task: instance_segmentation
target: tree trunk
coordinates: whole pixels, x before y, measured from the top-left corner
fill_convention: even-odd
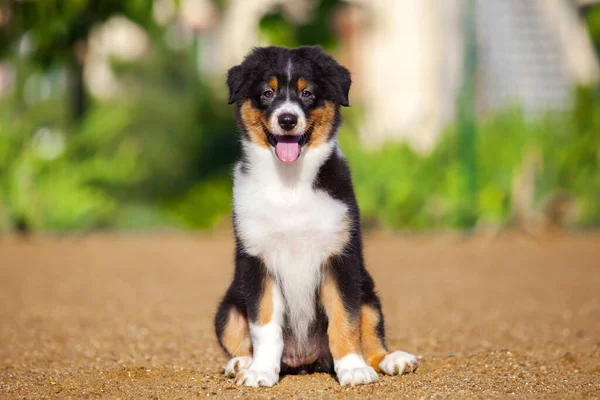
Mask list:
[[[72,120],[76,123],[80,123],[85,115],[89,105],[89,101],[86,90],[83,73],[83,65],[76,60],[71,63],[70,74],[69,81],[70,79],[70,105]]]

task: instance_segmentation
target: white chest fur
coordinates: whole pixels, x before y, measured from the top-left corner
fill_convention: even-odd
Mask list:
[[[321,279],[321,266],[331,254],[340,252],[345,245],[347,225],[347,205],[334,199],[325,192],[313,189],[312,184],[320,166],[333,150],[335,142],[316,149],[310,149],[293,164],[285,165],[274,158],[271,149],[263,149],[251,144],[243,144],[249,160],[246,174],[236,167],[234,186],[234,208],[238,232],[246,251],[251,255],[260,257],[278,281],[284,297],[288,321],[298,339],[306,338],[309,326],[315,315],[315,295]]]

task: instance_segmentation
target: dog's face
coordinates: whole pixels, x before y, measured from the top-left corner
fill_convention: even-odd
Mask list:
[[[317,47],[302,47],[295,49],[289,49],[277,47],[268,47],[254,49],[241,64],[230,69],[227,78],[230,96],[229,103],[237,103],[237,120],[245,139],[256,145],[266,148],[272,148],[279,160],[285,163],[293,163],[298,159],[303,149],[319,146],[333,139],[341,119],[339,106],[349,106],[348,94],[351,83],[350,75],[347,69],[343,67]]]

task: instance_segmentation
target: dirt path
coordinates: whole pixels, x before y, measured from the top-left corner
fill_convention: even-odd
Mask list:
[[[374,276],[383,301],[390,347],[413,352],[421,357],[421,367],[414,376],[382,377],[377,384],[342,389],[330,375],[286,376],[276,388],[239,388],[219,373],[226,361],[213,336],[212,318],[218,298],[224,291],[232,271],[233,246],[229,239],[171,234],[125,236],[95,236],[55,239],[0,239],[0,398],[66,398],[70,397],[175,398],[211,397],[224,398],[305,398],[492,397],[600,397],[600,234],[569,236],[551,243],[540,243],[520,237],[457,239],[445,237],[411,238],[370,238],[365,242],[368,267]]]

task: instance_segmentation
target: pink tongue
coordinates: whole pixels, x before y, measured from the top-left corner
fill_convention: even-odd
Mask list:
[[[278,157],[282,162],[289,163],[296,161],[299,156],[300,152],[300,145],[296,141],[290,142],[279,141],[276,146],[276,153]]]

